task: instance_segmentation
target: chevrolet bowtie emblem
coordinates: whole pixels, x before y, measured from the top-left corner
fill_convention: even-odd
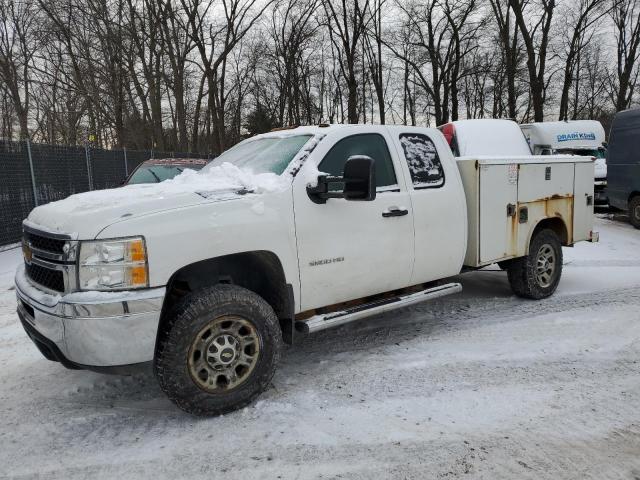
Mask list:
[[[23,243],[22,248],[25,261],[30,264],[33,256],[31,248],[27,243]]]

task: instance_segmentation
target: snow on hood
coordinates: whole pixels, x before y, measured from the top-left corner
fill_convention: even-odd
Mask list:
[[[272,173],[254,174],[246,170],[241,169],[229,163],[223,164],[200,172],[189,169],[171,179],[156,184],[139,184],[126,186],[121,188],[88,192],[69,197],[61,202],[68,202],[72,212],[88,209],[93,210],[116,204],[143,201],[148,199],[153,200],[161,200],[167,197],[188,194],[207,194],[211,197],[216,193],[231,193],[239,191],[258,193],[280,191],[287,188],[287,181],[282,177]]]
[[[176,191],[181,192],[185,190],[196,192],[201,191],[208,192],[230,190],[242,190],[254,193],[261,193],[281,191],[287,189],[290,184],[290,179],[285,176],[277,175],[273,173],[264,173],[256,174],[229,163],[224,163],[219,166],[215,166],[200,171],[186,170],[181,174],[171,179],[156,185],[161,191],[169,193]]]
[[[238,193],[265,193],[282,191],[290,187],[291,177],[286,175],[279,176],[273,173],[256,174],[227,163],[213,167],[203,171],[186,170],[172,179],[160,183],[131,185],[113,189],[93,191],[79,194],[35,208],[28,217],[28,222],[35,226],[40,226],[46,229],[64,233],[75,232],[82,238],[92,237],[101,229],[116,221],[138,215],[151,213],[198,204],[203,202],[232,200],[241,197]]]

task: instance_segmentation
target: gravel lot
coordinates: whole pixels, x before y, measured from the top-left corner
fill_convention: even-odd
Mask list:
[[[541,302],[524,301],[511,295],[505,273],[491,269],[460,276],[465,293],[317,334],[285,352],[271,389],[253,406],[221,418],[197,419],[182,413],[164,398],[152,376],[116,377],[66,369],[43,358],[24,334],[14,312],[13,271],[21,260],[19,249],[0,252],[0,477],[13,478],[281,478],[397,478],[640,479],[640,231],[603,217],[596,220],[602,243],[565,249],[565,273],[556,296]]]

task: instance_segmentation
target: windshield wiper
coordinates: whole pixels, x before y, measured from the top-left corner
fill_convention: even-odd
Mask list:
[[[156,180],[158,184],[159,183],[161,182],[160,178],[153,170],[149,169],[149,171],[153,176]]]
[[[208,191],[195,191],[194,193],[201,196],[201,197],[206,198],[214,197],[218,195],[231,194],[244,195],[256,192],[253,190],[249,190],[243,187],[244,188],[230,188]]]

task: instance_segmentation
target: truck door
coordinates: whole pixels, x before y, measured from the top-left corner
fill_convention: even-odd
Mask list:
[[[398,159],[393,157],[388,146],[388,133],[381,128],[363,134],[363,128],[354,128],[352,135],[344,136],[344,130],[329,136],[316,148],[308,162],[317,162],[319,171],[341,177],[346,160],[352,155],[367,155],[375,160],[376,170],[377,195],[374,201],[348,201],[344,199],[330,199],[324,204],[317,204],[311,201],[306,191],[306,186],[310,179],[301,170],[294,182],[294,209],[301,288],[301,310],[307,310],[381,293],[407,286],[410,280],[414,253],[413,212],[407,191],[398,168]],[[313,166],[305,165],[307,172]]]
[[[404,159],[405,171],[414,213],[415,249],[415,258],[411,284],[419,284],[447,277],[459,273],[466,250],[466,205],[462,186],[455,162],[445,143],[424,128],[398,127],[390,127],[400,156]],[[441,152],[446,150],[447,155],[441,158],[435,142],[440,142]]]

